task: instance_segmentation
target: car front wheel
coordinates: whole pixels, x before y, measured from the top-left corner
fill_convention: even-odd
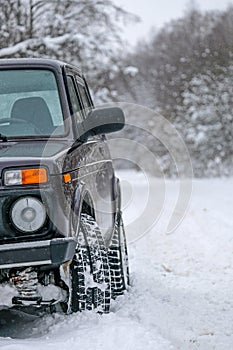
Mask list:
[[[73,312],[96,309],[97,312],[104,313],[108,313],[110,308],[111,292],[110,270],[107,251],[101,232],[94,218],[86,214],[82,214],[81,216],[78,235],[78,241],[76,253],[69,267],[69,291],[68,312]]]

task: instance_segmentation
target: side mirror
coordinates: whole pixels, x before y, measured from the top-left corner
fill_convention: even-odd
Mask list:
[[[94,135],[110,133],[118,131],[124,128],[125,123],[125,119],[123,110],[121,108],[117,107],[113,107],[109,108],[95,109],[91,111],[90,111],[83,123],[84,132],[83,136]]]

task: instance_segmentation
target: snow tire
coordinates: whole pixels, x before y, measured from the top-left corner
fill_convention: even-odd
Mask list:
[[[107,250],[100,230],[94,218],[86,214],[82,214],[79,227],[78,239],[78,243],[75,255],[69,269],[70,271],[70,281],[71,279],[69,308],[71,312],[75,312],[80,311],[96,309],[97,312],[104,313],[108,313],[110,308],[111,290],[110,271]]]
[[[115,224],[114,232],[111,243],[108,253],[109,263],[110,267],[111,279],[112,297],[115,298],[120,295],[124,294],[124,291],[127,290],[130,284],[129,275],[128,253],[127,246],[126,237],[123,222],[121,212],[119,212],[116,219]]]

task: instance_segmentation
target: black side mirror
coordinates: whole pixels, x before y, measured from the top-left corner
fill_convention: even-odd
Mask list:
[[[83,123],[84,132],[83,136],[88,137],[88,135],[94,135],[110,133],[118,131],[122,129],[124,129],[123,128],[125,124],[125,120],[124,113],[122,109],[118,107],[113,107],[109,108],[95,109],[91,111],[90,111]]]

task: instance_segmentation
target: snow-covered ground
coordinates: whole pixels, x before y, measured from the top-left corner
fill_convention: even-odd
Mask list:
[[[48,316],[40,320],[19,322],[0,328],[0,350],[37,350],[41,349],[56,350],[76,349],[147,350],[197,350],[233,350],[233,344],[233,192],[233,179],[194,180],[192,198],[185,217],[175,232],[167,235],[166,230],[169,214],[174,205],[177,194],[177,181],[170,180],[166,182],[166,198],[164,203],[159,203],[163,196],[158,193],[163,187],[162,180],[152,179],[149,190],[154,192],[155,216],[159,219],[152,229],[140,238],[141,233],[150,226],[152,212],[147,208],[148,184],[145,178],[139,174],[120,173],[123,180],[125,219],[128,227],[131,273],[132,287],[128,293],[114,302],[111,313],[103,316],[90,313],[75,314],[67,316],[62,315]],[[132,187],[126,182],[128,178]]]

